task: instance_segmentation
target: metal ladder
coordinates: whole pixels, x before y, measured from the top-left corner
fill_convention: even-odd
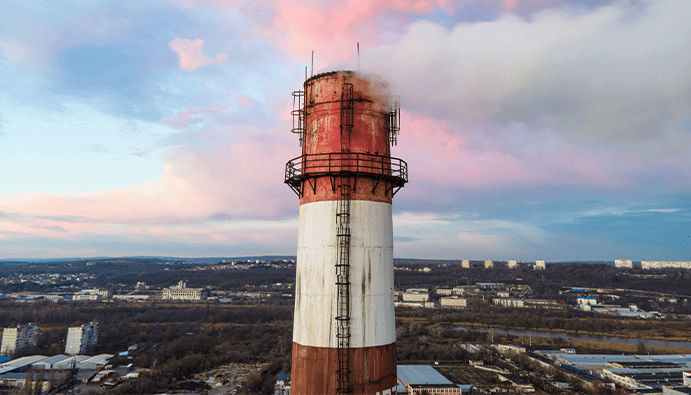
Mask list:
[[[336,318],[338,350],[338,362],[337,379],[338,385],[337,394],[352,394],[350,351],[350,243],[351,236],[350,223],[351,180],[348,176],[338,176],[336,221],[337,231],[337,252],[336,275],[337,297],[337,314]],[[353,85],[349,83],[343,83],[341,114],[341,152],[350,152],[350,137],[354,124],[353,120],[354,116]],[[342,171],[348,165],[347,160],[343,160],[341,164]]]

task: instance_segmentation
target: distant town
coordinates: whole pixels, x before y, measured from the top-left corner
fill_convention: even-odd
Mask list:
[[[691,290],[687,285],[691,275],[690,262],[638,261],[622,259],[606,263],[562,263],[479,260],[438,261],[428,260],[395,260],[393,302],[396,308],[398,394],[577,393],[634,393],[667,394],[691,393]],[[5,263],[0,266],[0,321],[4,328],[0,364],[0,390],[9,393],[98,393],[107,390],[117,393],[255,393],[290,394],[290,350],[295,283],[295,257],[220,260],[214,263],[165,260],[131,259],[69,261],[53,263]]]

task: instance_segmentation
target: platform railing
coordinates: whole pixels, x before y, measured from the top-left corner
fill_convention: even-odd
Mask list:
[[[289,161],[286,166],[285,179],[286,183],[298,182],[307,178],[331,175],[353,174],[359,176],[368,176],[378,178],[382,176],[388,179],[394,179],[403,184],[408,182],[407,163],[401,159],[387,156],[360,153],[336,152],[337,153],[311,154],[306,154],[295,158]]]

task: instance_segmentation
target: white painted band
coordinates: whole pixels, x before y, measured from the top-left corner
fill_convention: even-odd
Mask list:
[[[393,299],[393,238],[391,204],[378,202],[356,200],[351,202],[350,228],[351,232],[350,265],[350,316],[350,346],[354,348],[388,345],[395,342],[395,323]],[[296,284],[296,294],[293,341],[305,346],[337,348],[335,316],[337,311],[336,265],[337,253],[336,218],[336,201],[324,201],[300,205]]]

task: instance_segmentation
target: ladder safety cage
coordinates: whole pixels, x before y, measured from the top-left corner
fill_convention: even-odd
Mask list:
[[[338,189],[336,213],[337,252],[336,273],[337,302],[336,329],[338,360],[338,365],[336,373],[337,379],[337,394],[342,395],[352,394],[350,351],[350,245],[351,236],[350,223],[351,180],[348,174],[338,178]],[[345,82],[342,86],[341,109],[341,168],[352,166],[352,157],[349,153],[350,149],[350,139],[354,123],[354,112],[353,85]]]
[[[400,99],[396,96],[392,96],[389,100],[389,112],[388,116],[389,118],[388,131],[389,143],[393,146],[397,145],[397,137],[400,131]]]
[[[305,92],[300,90],[292,92],[293,100],[293,109],[291,112],[293,119],[293,123],[291,133],[298,134],[300,147],[304,146],[303,145],[305,130]]]

